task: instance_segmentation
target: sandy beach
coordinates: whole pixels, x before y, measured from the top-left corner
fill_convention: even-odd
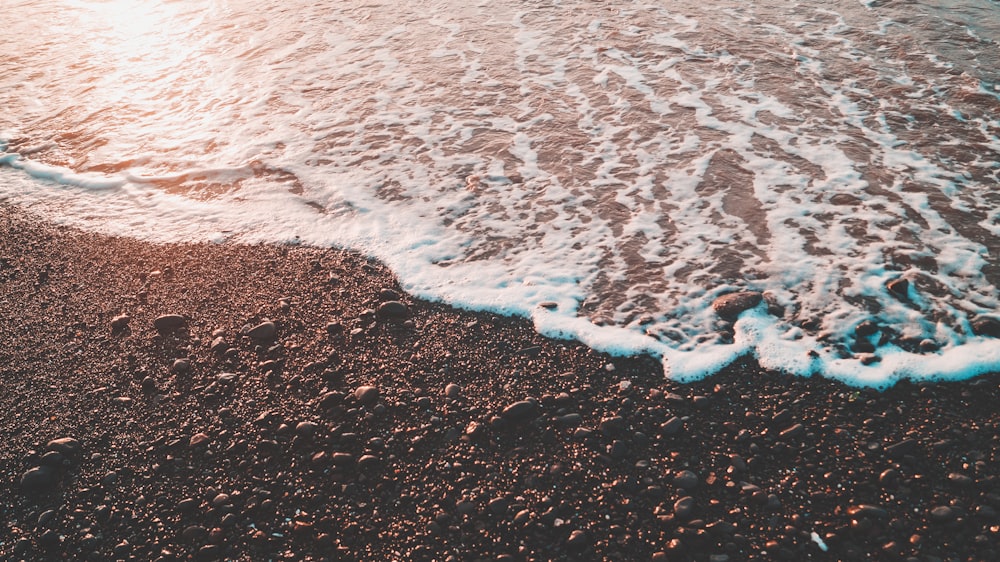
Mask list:
[[[218,245],[156,245],[47,225],[21,210],[0,204],[0,520],[0,558],[7,560],[698,560],[990,560],[999,546],[1000,377],[992,375],[957,384],[898,384],[884,392],[761,371],[749,359],[699,383],[681,385],[665,380],[654,358],[610,358],[572,342],[542,339],[525,320],[464,312],[407,297],[384,266],[348,252],[298,247]]]

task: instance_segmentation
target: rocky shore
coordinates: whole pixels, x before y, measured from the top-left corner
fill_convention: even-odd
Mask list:
[[[854,389],[821,378],[801,379],[763,371],[748,360],[697,384],[667,382],[651,358],[610,358],[572,342],[543,339],[523,320],[463,312],[409,298],[383,266],[349,252],[291,247],[218,245],[155,245],[46,225],[17,209],[0,205],[0,558],[6,560],[690,560],[718,562],[748,560],[991,560],[1000,548],[1000,377],[990,375],[961,384],[899,384],[885,392]]]

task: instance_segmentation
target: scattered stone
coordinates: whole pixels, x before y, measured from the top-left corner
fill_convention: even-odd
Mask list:
[[[446,397],[454,399],[458,398],[462,392],[462,387],[459,385],[454,383],[450,383],[445,386],[444,393]]]
[[[122,330],[127,327],[130,320],[130,316],[123,314],[113,317],[110,323],[110,326],[113,331],[117,331]]]
[[[58,452],[67,457],[77,457],[82,451],[82,444],[77,439],[70,437],[64,437],[49,441],[46,447],[49,450]]]
[[[849,507],[847,511],[849,516],[856,517],[862,517],[880,519],[884,519],[888,517],[888,513],[885,509],[875,505],[867,504],[860,504]]]
[[[265,321],[247,330],[247,335],[256,340],[261,341],[269,341],[274,339],[277,334],[277,328],[273,321]]]
[[[690,519],[694,512],[695,506],[695,501],[693,497],[689,496],[685,496],[677,500],[674,504],[674,515],[679,519],[683,521]]]
[[[982,316],[972,321],[971,325],[973,332],[977,335],[986,336],[996,338],[1000,338],[1000,322],[997,318],[986,316]]]
[[[381,303],[378,308],[376,314],[377,317],[382,320],[403,320],[407,318],[409,314],[409,309],[403,302],[393,300]]]
[[[378,389],[373,386],[364,385],[357,388],[354,393],[355,400],[364,406],[372,405],[378,401],[380,394]]]
[[[932,521],[940,523],[945,523],[951,521],[955,518],[955,512],[951,507],[945,506],[937,506],[930,510],[929,514]]]
[[[48,491],[54,487],[58,481],[58,476],[56,472],[52,467],[46,466],[42,466],[29,469],[22,476],[20,482],[22,489],[27,492],[34,493],[40,493]]]
[[[779,437],[783,439],[790,439],[798,437],[805,433],[805,429],[803,425],[799,423],[797,423],[780,432]]]
[[[742,312],[758,305],[762,299],[762,293],[757,291],[741,291],[723,295],[715,299],[711,305],[716,314],[725,319],[734,319]]]
[[[898,278],[887,282],[886,287],[896,296],[904,299],[908,298],[908,295],[910,284],[908,280],[904,278]]]
[[[538,416],[538,405],[536,401],[529,399],[513,403],[504,408],[501,415],[504,419],[515,423],[528,421]]]
[[[670,436],[678,434],[684,428],[684,422],[678,417],[675,416],[660,425],[660,434],[666,436]]]
[[[590,544],[590,540],[586,532],[579,530],[572,531],[567,539],[567,546],[570,550],[577,551],[585,550]]]
[[[184,316],[176,314],[168,314],[166,315],[162,315],[156,318],[153,323],[155,329],[162,333],[172,332],[178,330],[184,326],[186,322],[186,320]]]
[[[211,440],[210,436],[203,432],[199,432],[192,436],[189,441],[189,446],[193,448],[206,444]]]
[[[677,473],[674,477],[673,481],[674,485],[681,489],[690,490],[696,487],[699,482],[699,477],[692,471],[688,470],[684,470]]]
[[[907,439],[891,445],[885,448],[886,455],[890,458],[899,458],[912,453],[916,448],[917,442],[912,439]]]

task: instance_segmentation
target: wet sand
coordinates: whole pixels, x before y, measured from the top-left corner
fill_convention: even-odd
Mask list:
[[[803,379],[765,372],[747,360],[701,382],[682,386],[663,379],[660,366],[650,358],[612,358],[574,343],[541,338],[525,320],[464,312],[407,297],[384,266],[348,252],[279,246],[156,245],[50,226],[22,211],[0,204],[0,514],[0,558],[7,560],[712,560],[989,560],[999,547],[1000,376],[948,384],[899,384],[885,392],[854,389],[821,378]]]

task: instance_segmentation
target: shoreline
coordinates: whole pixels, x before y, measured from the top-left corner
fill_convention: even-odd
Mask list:
[[[461,311],[405,296],[386,267],[349,251],[295,247],[147,243],[48,225],[18,209],[0,202],[0,435],[3,439],[0,552],[2,559],[185,560],[714,560],[984,560],[999,546],[1000,374],[947,383],[899,383],[885,391],[852,388],[830,380],[769,373],[745,359],[699,382],[680,384],[665,379],[654,358],[613,358],[572,342],[546,339],[534,332],[530,320]]]

